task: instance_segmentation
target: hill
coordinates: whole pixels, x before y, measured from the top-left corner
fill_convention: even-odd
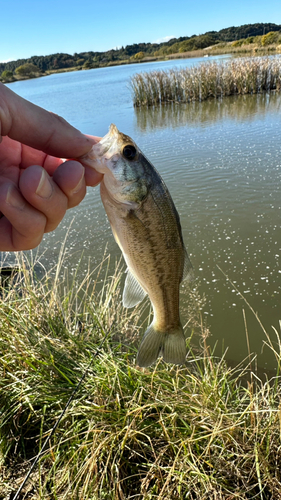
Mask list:
[[[175,38],[163,43],[158,44],[154,43],[141,43],[128,45],[119,49],[114,49],[104,52],[91,51],[72,54],[58,53],[46,56],[35,56],[25,59],[21,59],[4,63],[0,63],[0,75],[2,75],[2,81],[12,79],[14,74],[20,77],[38,76],[50,71],[61,71],[69,68],[80,69],[86,69],[109,65],[140,61],[145,58],[169,56],[171,54],[197,50],[222,43],[235,42],[242,40],[253,43],[257,37],[262,37],[270,32],[281,34],[281,25],[277,25],[272,23],[257,23],[234,27],[234,26],[217,31],[211,31],[204,34]]]

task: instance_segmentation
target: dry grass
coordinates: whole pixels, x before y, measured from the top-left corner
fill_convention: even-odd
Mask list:
[[[159,362],[152,369],[139,369],[134,362],[136,350],[134,344],[139,335],[141,311],[138,307],[128,314],[121,305],[120,286],[122,271],[117,264],[114,276],[109,276],[106,258],[102,266],[87,274],[83,282],[67,282],[67,277],[61,277],[59,267],[53,279],[47,274],[39,281],[24,261],[20,261],[21,281],[1,289],[0,326],[0,373],[0,499],[11,499],[33,457],[37,453],[106,332],[110,329],[110,338],[89,370],[85,382],[61,422],[47,451],[42,457],[25,491],[25,499],[65,500],[186,499],[207,500],[254,499],[267,500],[281,498],[280,445],[280,403],[281,391],[278,375],[280,349],[277,353],[277,371],[275,379],[262,382],[250,368],[229,368],[224,359],[213,358],[207,343],[208,330],[202,319],[202,302],[195,287],[189,289],[189,336],[197,332],[201,340],[201,349],[193,350],[188,337],[189,352],[186,365],[180,368]]]
[[[279,91],[281,87],[281,60],[278,56],[273,58],[265,57],[235,59],[225,62],[207,62],[190,68],[180,69],[174,69],[167,71],[155,71],[137,74],[132,77],[130,82],[133,94],[134,106],[152,106],[166,102],[185,103],[195,101],[201,101],[211,98],[221,98],[227,96],[249,94],[274,90]]]

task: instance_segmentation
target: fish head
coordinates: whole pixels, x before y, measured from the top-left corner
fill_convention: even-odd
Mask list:
[[[109,131],[101,140],[100,142],[93,146],[91,151],[86,155],[81,158],[82,163],[86,165],[91,166],[104,175],[103,183],[112,198],[119,202],[130,204],[137,205],[143,201],[147,195],[149,182],[145,173],[145,165],[147,161],[137,146],[131,138],[119,131],[115,125],[111,124]]]

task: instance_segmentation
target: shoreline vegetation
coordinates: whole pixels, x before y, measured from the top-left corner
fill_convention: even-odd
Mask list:
[[[186,365],[178,368],[160,361],[153,368],[141,369],[135,365],[136,347],[146,325],[139,325],[146,304],[128,311],[122,308],[120,287],[123,271],[117,262],[113,277],[109,272],[109,258],[105,257],[101,265],[89,271],[81,282],[67,274],[62,251],[56,268],[38,278],[39,262],[28,262],[26,256],[20,255],[17,267],[21,271],[11,278],[6,274],[0,289],[1,298],[0,321],[0,500],[12,499],[29,469],[33,458],[38,453],[83,373],[87,370],[87,375],[25,487],[22,498],[37,500],[49,499],[64,500],[140,500],[165,499],[219,500],[278,499],[281,494],[280,448],[281,410],[280,358],[281,350],[279,332],[275,331],[277,341],[275,347],[265,331],[265,346],[274,352],[276,361],[275,374],[271,379],[258,377],[255,355],[249,355],[243,364],[230,369],[223,356],[220,360],[213,355],[208,344],[209,329],[202,319],[204,302],[195,286],[188,285],[188,323],[185,327],[188,349]],[[110,336],[89,368],[89,363],[107,332]],[[245,334],[247,339],[246,316],[245,312]],[[194,337],[199,340],[194,348]]]
[[[131,77],[130,84],[133,94],[134,107],[145,106],[152,106],[164,103],[187,103],[195,101],[202,101],[211,98],[222,98],[226,96],[252,94],[273,91],[281,91],[281,58],[257,57],[247,58],[246,57],[222,62],[212,62],[182,69],[174,69],[166,71],[154,71],[139,73]]]
[[[144,43],[136,44],[104,52],[85,52],[73,55],[60,53],[47,56],[34,56],[30,58],[4,63],[0,63],[0,82],[5,83],[11,83],[15,81],[46,76],[55,73],[83,70],[121,65],[187,58],[209,57],[215,55],[232,54],[236,56],[251,56],[281,54],[281,26],[270,23],[260,23],[258,24],[227,28],[217,32],[213,31],[200,35],[194,35],[190,37],[182,37],[158,44]]]

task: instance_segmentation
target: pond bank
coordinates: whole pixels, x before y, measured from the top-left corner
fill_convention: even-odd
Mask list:
[[[40,280],[35,280],[29,272],[24,274],[20,296],[16,287],[2,289],[0,352],[0,403],[1,407],[0,438],[0,499],[12,498],[30,466],[29,459],[37,454],[47,434],[58,418],[71,393],[88,366],[106,332],[110,331],[110,337],[87,373],[85,381],[57,429],[48,452],[42,457],[25,490],[35,499],[54,497],[61,499],[104,498],[111,500],[134,497],[140,500],[156,497],[163,500],[167,498],[184,499],[191,495],[194,500],[223,500],[233,495],[240,500],[256,497],[267,500],[281,496],[280,449],[280,345],[275,352],[277,372],[273,379],[262,381],[257,377],[254,356],[250,355],[244,364],[232,369],[221,359],[212,356],[208,343],[209,332],[202,319],[202,300],[196,290],[190,290],[189,310],[190,318],[187,342],[189,349],[186,366],[177,367],[159,362],[151,369],[138,369],[134,360],[141,333],[138,325],[141,311],[138,307],[128,314],[121,305],[120,276],[121,270],[117,268],[114,277],[106,277],[107,259],[94,273],[89,273],[81,284],[62,275],[58,267],[55,280],[46,275]],[[198,335],[202,346],[194,349],[192,337]],[[97,292],[96,284],[103,279],[102,292]],[[27,263],[23,260],[19,263],[24,272]]]

